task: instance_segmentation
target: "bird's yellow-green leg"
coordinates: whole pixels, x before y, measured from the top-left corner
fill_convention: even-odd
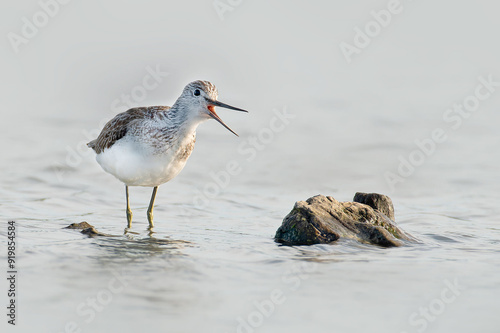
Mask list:
[[[126,184],[126,205],[127,223],[127,228],[131,228],[132,218],[132,212],[130,208],[129,201],[129,197],[128,186]]]
[[[149,223],[149,229],[151,229],[154,227],[153,220],[153,208],[157,191],[158,190],[158,186],[155,186],[153,189],[149,207],[147,211],[147,215]]]

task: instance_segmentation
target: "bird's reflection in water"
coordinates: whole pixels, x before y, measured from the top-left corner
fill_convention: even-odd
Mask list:
[[[180,309],[192,307],[199,298],[201,292],[194,289],[190,283],[186,282],[204,276],[196,264],[196,260],[186,253],[186,248],[198,246],[191,242],[172,238],[165,232],[159,232],[152,233],[148,230],[140,231],[136,230],[121,235],[99,236],[93,235],[91,239],[92,245],[87,256],[92,258],[90,266],[84,268],[86,276],[99,275],[99,282],[91,286],[100,290],[110,290],[110,284],[113,288],[120,283],[124,287],[113,300],[114,304],[120,304],[124,302],[135,305],[130,309],[140,309],[153,313],[159,309],[171,313]]]
[[[183,251],[184,248],[194,246],[194,243],[183,240],[174,239],[167,235],[153,232],[149,229],[143,232],[139,232],[128,230],[122,235],[115,235],[105,234],[100,232],[87,234],[94,239],[94,243],[99,249],[105,251],[99,253],[99,261],[109,261],[117,263],[123,263],[127,261],[135,261],[137,258],[143,260],[149,257],[153,257],[158,256],[168,260],[169,259],[179,258],[188,256]]]

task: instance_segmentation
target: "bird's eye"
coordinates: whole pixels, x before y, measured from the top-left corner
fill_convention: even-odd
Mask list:
[[[199,96],[200,94],[200,90],[196,89],[194,92],[195,97],[196,96]]]

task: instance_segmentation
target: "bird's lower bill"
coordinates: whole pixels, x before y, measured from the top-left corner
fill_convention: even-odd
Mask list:
[[[227,126],[217,114],[215,111],[215,106],[213,105],[208,105],[207,108],[209,111],[210,116],[216,120],[227,129],[231,132],[237,136],[238,136],[232,129]]]

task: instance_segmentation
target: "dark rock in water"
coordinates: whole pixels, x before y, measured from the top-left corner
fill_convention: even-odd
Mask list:
[[[357,192],[354,197],[353,201],[368,205],[379,212],[385,215],[393,221],[395,221],[394,210],[393,204],[391,199],[387,196],[381,194],[375,193],[367,193]]]
[[[82,222],[78,223],[73,223],[66,227],[63,228],[67,229],[85,229],[94,227],[85,221]]]
[[[310,198],[306,201],[298,201],[292,210],[284,219],[282,224],[278,229],[275,236],[276,241],[288,245],[308,245],[326,243],[330,243],[342,237],[356,240],[365,243],[388,247],[403,245],[402,240],[412,240],[412,238],[397,227],[391,218],[394,219],[394,210],[391,199],[386,196],[374,193],[367,194],[363,193],[356,193],[354,202],[340,202],[330,196],[318,195]]]
[[[82,230],[81,233],[84,234],[88,235],[90,237],[96,236],[100,236],[117,237],[112,235],[102,233],[96,230],[94,226],[91,225],[85,221],[83,221],[79,223],[73,223],[66,227],[63,228],[68,229],[73,229]]]
[[[83,229],[81,232],[82,234],[86,234],[87,235],[90,237],[97,236],[110,236],[112,235],[105,234],[98,231],[92,226],[91,227]]]

